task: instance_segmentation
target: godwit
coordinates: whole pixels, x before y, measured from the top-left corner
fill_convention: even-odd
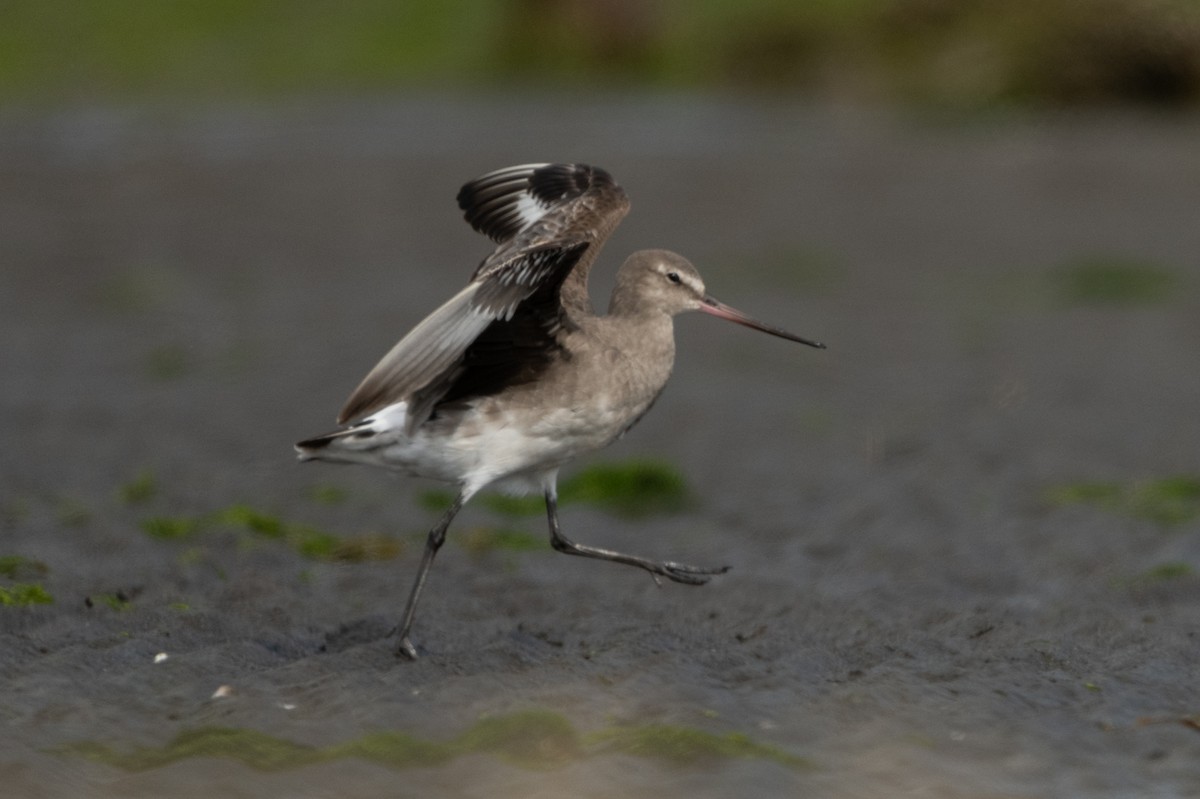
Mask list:
[[[649,409],[667,382],[674,362],[673,315],[694,309],[815,348],[824,345],[764,324],[708,296],[697,270],[682,256],[663,250],[636,251],[621,265],[606,316],[593,313],[587,291],[588,271],[605,241],[630,207],[625,193],[605,170],[580,164],[528,164],[494,171],[463,186],[456,198],[469,224],[499,244],[477,269],[468,285],[409,332],[372,370],[348,399],[338,418],[341,430],[297,443],[299,458],[362,463],[457,484],[458,496],[431,531],[400,623],[398,655],[418,657],[409,635],[425,579],[455,515],[474,494],[488,486],[521,492],[540,489],[545,499],[552,547],[561,552],[629,564],[680,583],[699,585],[728,569],[699,567],[672,561],[658,561],[575,543],[560,532],[555,481],[560,467],[576,456],[608,445],[629,430]]]

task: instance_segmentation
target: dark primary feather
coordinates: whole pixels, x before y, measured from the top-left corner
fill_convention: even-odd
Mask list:
[[[464,185],[458,194],[457,200],[465,218],[474,229],[502,244],[532,224],[528,214],[535,213],[542,216],[588,193],[621,192],[610,174],[602,169],[580,164],[529,164],[495,171]]]
[[[559,332],[571,324],[563,313],[557,297],[562,283],[587,247],[586,241],[561,250],[554,262],[554,269],[539,280],[533,290],[518,306],[511,318],[498,318],[487,327],[465,351],[460,367],[447,377],[445,389],[438,392],[437,405],[448,404],[464,399],[497,393],[506,387],[535,381],[560,349]]]
[[[494,171],[465,184],[460,190],[456,198],[459,206],[464,212],[464,217],[474,229],[499,243],[510,239],[520,230],[524,223],[518,211],[518,203],[527,192],[530,178],[534,172],[549,165],[545,164],[528,164]]]
[[[506,262],[493,264],[483,279],[468,286],[415,328],[370,372],[344,406],[339,418],[340,424],[359,419],[401,400],[410,400],[409,430],[427,419],[434,406],[453,385],[493,384],[501,373],[511,376],[514,359],[545,346],[559,314],[558,291],[589,245],[585,242],[557,242],[526,250]],[[505,341],[512,342],[507,354],[500,356]],[[465,355],[477,344],[475,357],[468,359]],[[473,366],[480,374],[472,375]]]
[[[496,250],[479,265],[469,285],[419,324],[378,363],[350,397],[339,416],[340,424],[360,419],[398,401],[409,401],[409,431],[427,419],[439,402],[499,390],[506,380],[522,380],[537,371],[554,346],[553,335],[559,324],[574,310],[590,311],[586,289],[587,272],[605,238],[629,209],[626,195],[605,170],[581,164],[527,164],[494,171],[462,186],[457,199],[470,225],[500,243]]]

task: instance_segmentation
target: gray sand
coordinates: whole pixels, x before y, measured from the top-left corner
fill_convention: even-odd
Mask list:
[[[1200,121],[1077,117],[920,124],[872,113],[643,96],[581,104],[560,98],[424,99],[198,111],[94,109],[0,117],[0,467],[0,555],[34,559],[0,584],[41,582],[54,604],[0,608],[0,791],[4,796],[585,797],[760,796],[1099,797],[1200,795],[1200,560],[1197,520],[1169,525],[1115,508],[1049,502],[1053,487],[1094,481],[1132,485],[1200,471]],[[616,263],[637,247],[674,248],[694,260],[715,297],[831,346],[822,353],[699,316],[679,319],[677,373],[655,409],[626,439],[586,463],[655,456],[678,465],[698,500],[688,512],[629,520],[581,504],[563,507],[564,530],[578,541],[734,569],[703,588],[655,584],[642,572],[550,552],[471,551],[457,543],[497,524],[544,536],[541,517],[507,521],[477,503],[462,514],[432,574],[413,636],[426,657],[398,663],[390,636],[434,514],[417,501],[430,485],[360,468],[294,464],[291,442],[326,430],[349,390],[402,333],[464,282],[489,245],[462,223],[452,200],[460,183],[492,168],[534,160],[588,160],[612,170],[635,204],[596,267],[592,292],[603,307]],[[159,540],[142,531],[148,517],[206,518],[238,504],[348,538],[376,532],[407,543],[399,557],[358,563],[312,561],[281,541],[214,523],[185,540]],[[1074,302],[1060,267],[1087,256],[1111,256],[1172,271],[1162,297],[1135,305]],[[252,745],[338,747],[378,732],[404,733],[441,749],[413,764],[328,755],[268,769]],[[232,729],[237,757],[182,757],[175,735]],[[512,726],[500,744],[446,753],[489,720]],[[761,746],[740,756],[698,756],[695,742],[729,741],[733,733]],[[139,503],[118,492],[145,473],[158,490]],[[645,745],[604,745],[613,730],[641,731]],[[122,758],[145,747],[165,756],[140,768]],[[677,758],[663,756],[664,724],[677,729]],[[343,490],[338,504],[313,501],[314,488]]]

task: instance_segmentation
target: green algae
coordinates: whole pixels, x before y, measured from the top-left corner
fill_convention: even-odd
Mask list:
[[[293,547],[303,556],[315,560],[354,563],[395,559],[405,550],[405,542],[399,539],[378,534],[367,534],[355,536],[341,537],[307,528],[298,528],[293,530],[290,536]]]
[[[523,531],[502,528],[476,527],[455,538],[456,542],[465,550],[474,554],[500,550],[514,552],[545,550],[550,549],[548,537],[535,536]]]
[[[142,504],[154,498],[158,491],[157,481],[153,473],[148,470],[143,470],[135,478],[117,488],[117,500],[124,505],[135,505]]]
[[[198,516],[155,515],[141,520],[141,528],[147,535],[165,541],[193,541],[215,528],[230,528],[244,535],[243,545],[263,539],[283,542],[309,560],[353,562],[393,559],[403,553],[406,541],[378,534],[337,536],[303,524],[293,522],[243,503]],[[691,500],[682,475],[671,465],[654,460],[633,460],[625,462],[592,466],[561,484],[560,504],[585,503],[629,518],[684,509]],[[502,550],[518,552],[546,549],[544,538],[513,529],[484,527],[456,540],[471,552]],[[516,498],[489,494],[481,499],[484,506],[503,517],[526,516],[545,512],[541,497]],[[450,505],[454,495],[444,491],[426,491],[417,497],[422,507],[441,512]],[[134,503],[154,481],[146,474],[119,491],[127,503]],[[338,488],[325,486],[309,493],[315,501],[330,503],[342,502],[345,496]]]
[[[261,771],[278,771],[348,758],[360,758],[396,770],[445,764],[465,755],[486,754],[525,770],[553,770],[587,758],[615,753],[663,762],[680,768],[726,760],[743,759],[767,760],[796,771],[811,768],[807,760],[777,748],[759,743],[740,733],[720,735],[693,728],[663,725],[619,726],[581,734],[565,716],[542,708],[484,717],[458,736],[445,741],[430,741],[397,731],[374,731],[348,741],[322,748],[301,744],[253,730],[219,727],[205,727],[184,731],[162,746],[139,747],[123,751],[101,742],[81,741],[58,750],[62,753],[78,756],[129,771],[146,771],[191,758],[226,758]]]
[[[1200,476],[1181,475],[1153,480],[1144,480],[1127,483],[1105,482],[1085,482],[1056,486],[1046,492],[1047,499],[1055,505],[1090,504],[1103,510],[1150,520],[1164,526],[1178,525],[1200,517]]]
[[[132,606],[132,602],[130,598],[123,593],[102,593],[91,595],[87,598],[88,606],[90,607],[95,604],[103,604],[113,610],[121,612],[129,610]]]
[[[666,462],[652,459],[634,459],[626,461],[593,465],[562,482],[558,490],[559,505],[586,504],[616,515],[634,518],[657,514],[675,513],[686,509],[691,499],[685,480],[678,469]],[[544,513],[545,505],[541,496],[514,497],[501,494],[488,494],[480,498],[480,503],[496,514],[509,517],[525,517]],[[441,490],[425,491],[418,496],[419,505],[433,511],[442,512],[453,502],[453,493]]]
[[[811,766],[805,759],[777,748],[755,742],[743,733],[733,733],[718,735],[699,729],[668,725],[645,725],[640,726],[617,727],[592,734],[591,739],[607,751],[666,761],[681,766],[699,765],[717,760],[734,759],[759,759],[772,761],[793,769],[805,769]]]
[[[1192,576],[1197,572],[1191,564],[1180,561],[1171,561],[1154,566],[1131,579],[1131,585],[1141,586],[1172,581]]]
[[[424,509],[432,512],[441,513],[445,512],[452,504],[455,497],[453,493],[449,491],[441,489],[431,489],[420,492],[416,498],[417,504]]]
[[[49,604],[54,602],[52,595],[39,583],[15,583],[9,587],[0,586],[0,606],[22,607],[37,604]]]
[[[191,538],[200,530],[200,522],[195,519],[184,517],[155,516],[142,520],[141,525],[143,532],[152,537],[162,540],[186,540]]]
[[[308,491],[308,496],[310,500],[317,504],[330,506],[339,505],[345,502],[349,496],[349,492],[344,488],[336,485],[326,484],[318,484],[310,487]]]
[[[1108,305],[1142,305],[1159,303],[1167,299],[1177,288],[1177,280],[1174,273],[1158,265],[1137,260],[1114,257],[1086,257],[1065,264],[1056,271],[1059,296],[1068,303]]]
[[[16,580],[22,580],[45,575],[50,569],[44,562],[18,555],[0,556],[0,577]]]
[[[65,751],[129,771],[146,771],[185,759],[214,757],[234,760],[256,769],[267,771],[296,767],[320,760],[320,750],[250,730],[215,727],[206,727],[182,732],[162,747],[139,747],[125,753],[117,752],[98,742],[81,742],[68,746]]]
[[[687,506],[689,497],[684,478],[678,470],[666,462],[654,460],[631,460],[621,463],[599,464],[584,470],[564,483],[560,493],[563,501],[587,503],[621,516],[638,517],[654,514],[679,512]]]
[[[336,536],[306,525],[294,523],[244,504],[234,504],[225,509],[198,517],[176,516],[156,516],[142,520],[141,527],[146,534],[161,540],[190,541],[215,528],[231,528],[244,535],[243,543],[247,543],[262,539],[281,541],[306,558],[323,561],[350,562],[393,559],[403,552],[405,545],[402,540],[377,534],[366,534],[355,536]]]
[[[279,517],[261,512],[243,504],[236,504],[216,514],[215,519],[217,523],[235,527],[240,527],[259,536],[276,539],[285,537],[286,533],[285,524]]]
[[[98,285],[93,294],[93,299],[97,307],[111,314],[121,316],[141,315],[164,308],[170,299],[178,295],[180,289],[178,272],[165,263],[142,263],[131,265],[111,275]]]
[[[513,765],[532,770],[555,768],[581,758],[584,752],[579,735],[566,717],[551,711],[534,709],[515,713],[485,717],[454,741],[453,748],[460,754],[489,753]]]

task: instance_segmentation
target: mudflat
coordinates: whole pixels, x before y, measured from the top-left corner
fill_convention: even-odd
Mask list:
[[[1200,793],[1200,225],[1200,119],[1097,115],[931,121],[873,111],[673,96],[614,96],[587,102],[538,95],[427,97],[266,107],[86,108],[0,116],[0,601],[0,792],[7,796],[584,797],[742,796],[921,797],[1184,796]],[[623,441],[567,470],[564,479],[651,461],[685,483],[681,501],[614,510],[588,492],[560,508],[564,532],[581,543],[732,569],[702,588],[654,583],[644,572],[553,553],[541,514],[480,497],[461,514],[435,564],[413,634],[423,658],[398,661],[392,634],[439,500],[434,485],[361,468],[295,463],[291,443],[325,430],[356,383],[402,334],[462,285],[490,246],[461,220],[453,199],[460,183],[499,166],[541,160],[591,161],[613,172],[634,203],[591,276],[595,304],[603,309],[616,265],[633,249],[662,246],[692,259],[714,295],[764,320],[830,344],[823,353],[694,315],[678,319],[676,375],[652,411]]]

